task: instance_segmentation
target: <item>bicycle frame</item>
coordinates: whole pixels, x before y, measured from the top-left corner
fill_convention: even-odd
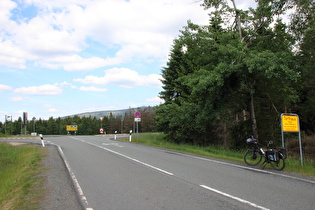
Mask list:
[[[261,161],[263,156],[264,158],[263,164],[262,162],[261,165],[264,165],[263,169],[266,166],[265,163],[269,163],[276,170],[281,170],[284,168],[285,164],[284,160],[286,157],[286,152],[285,148],[271,148],[270,145],[274,142],[270,141],[267,141],[265,145],[258,143],[258,140],[252,138],[248,138],[250,139],[247,139],[247,143],[251,144],[251,149],[247,150],[247,151],[244,156],[244,160],[247,165],[253,166],[258,165]],[[264,148],[268,148],[266,150],[262,149]]]

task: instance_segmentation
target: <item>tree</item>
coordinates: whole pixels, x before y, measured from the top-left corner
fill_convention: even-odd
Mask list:
[[[306,132],[310,134],[315,132],[315,84],[315,63],[314,61],[315,53],[315,1],[314,0],[292,0],[292,5],[295,5],[296,11],[292,16],[292,20],[290,25],[291,33],[293,34],[297,44],[296,48],[298,51],[295,62],[298,70],[301,74],[302,79],[299,87],[302,87],[299,89],[300,95],[300,101],[297,105],[297,109],[301,116],[301,122],[302,127]]]
[[[215,11],[210,13],[210,26],[199,26],[190,22],[178,39],[174,41],[168,66],[162,70],[164,89],[160,94],[167,101],[157,109],[157,124],[159,129],[167,133],[169,137],[186,142],[208,144],[213,142],[213,136],[220,125],[226,132],[241,121],[235,117],[244,112],[244,120],[248,120],[245,114],[249,112],[253,136],[257,138],[260,130],[270,130],[270,125],[263,124],[266,113],[273,122],[278,117],[279,112],[296,100],[297,96],[294,86],[300,75],[294,70],[292,48],[293,40],[286,30],[286,26],[280,18],[273,19],[283,13],[285,8],[280,1],[259,1],[256,9],[251,8],[246,11],[238,10],[234,2],[233,7],[229,6],[227,1],[210,0],[204,2],[205,8],[214,7]],[[268,134],[261,132],[263,139]],[[173,115],[165,116],[169,113],[174,113]]]

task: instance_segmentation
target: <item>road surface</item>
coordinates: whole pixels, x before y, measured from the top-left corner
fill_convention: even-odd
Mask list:
[[[217,160],[179,153],[167,150],[143,146],[127,142],[118,142],[104,136],[60,136],[44,138],[46,143],[58,145],[67,165],[85,209],[128,209],[132,210],[151,209],[233,209],[306,209],[314,210],[315,202],[315,181],[290,176],[283,172],[254,169],[241,165],[233,164]]]

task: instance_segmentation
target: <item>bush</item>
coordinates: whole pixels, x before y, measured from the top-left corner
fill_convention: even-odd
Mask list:
[[[303,158],[308,159],[315,161],[315,135],[311,135],[313,136],[306,136],[302,137],[302,146]],[[289,156],[298,157],[300,156],[300,151],[298,138],[293,139],[293,138],[286,142],[286,146],[288,153]]]

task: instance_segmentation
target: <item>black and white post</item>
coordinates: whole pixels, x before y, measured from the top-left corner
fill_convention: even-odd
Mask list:
[[[130,130],[129,142],[133,141],[132,140],[132,130]]]
[[[45,147],[44,138],[43,140],[43,135],[41,134],[39,134],[39,136],[41,140],[42,146]]]

